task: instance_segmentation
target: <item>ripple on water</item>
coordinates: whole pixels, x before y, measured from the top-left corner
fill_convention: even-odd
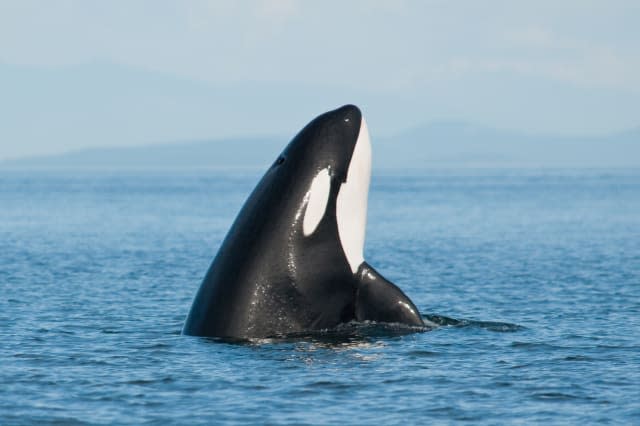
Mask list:
[[[636,171],[493,171],[445,171],[377,177],[372,183],[366,248],[368,261],[405,290],[437,328],[419,331],[375,324],[354,324],[320,333],[243,342],[180,336],[181,326],[201,278],[239,208],[259,176],[247,174],[97,175],[27,174],[0,177],[0,424],[397,424],[401,423],[534,424],[637,424],[640,413],[637,400],[640,366],[639,305],[640,295],[640,174]]]

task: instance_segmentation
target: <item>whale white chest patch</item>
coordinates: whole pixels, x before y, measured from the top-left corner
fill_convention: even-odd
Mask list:
[[[367,126],[363,117],[361,126],[347,174],[346,182],[342,184],[337,199],[336,216],[340,241],[348,262],[354,275],[364,260],[363,254],[367,216],[368,193],[371,173],[371,146]]]
[[[329,198],[331,185],[331,180],[328,168],[325,168],[316,175],[311,184],[307,195],[308,199],[303,222],[303,232],[305,236],[311,235],[316,229],[325,213]]]

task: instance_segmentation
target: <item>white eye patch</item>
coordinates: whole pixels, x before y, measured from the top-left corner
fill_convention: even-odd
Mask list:
[[[303,232],[305,236],[311,235],[316,229],[325,213],[330,193],[331,181],[328,168],[325,168],[316,175],[311,184],[307,196],[308,200],[303,221]]]

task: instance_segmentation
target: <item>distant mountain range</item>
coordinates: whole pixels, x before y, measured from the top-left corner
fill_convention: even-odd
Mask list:
[[[377,166],[396,168],[409,167],[413,168],[434,167],[517,167],[535,168],[539,167],[588,168],[609,168],[640,167],[640,127],[624,132],[594,137],[572,137],[548,135],[533,135],[511,131],[494,129],[462,122],[440,122],[405,132],[393,138],[382,140],[377,151]]]
[[[462,122],[439,122],[410,130],[389,138],[377,139],[372,135],[374,167],[378,169],[473,168],[495,167],[504,168],[640,168],[640,128],[625,132],[597,137],[566,137],[546,135],[529,135],[512,131],[498,130]],[[41,170],[189,170],[206,169],[263,168],[274,160],[288,141],[288,137],[254,137],[213,140],[189,141],[124,148],[109,148],[81,150],[53,156],[31,157],[0,162],[0,170],[30,169]]]
[[[120,148],[99,148],[74,151],[57,155],[22,158],[0,162],[0,169],[73,170],[189,170],[231,168],[254,168],[263,166],[275,158],[285,144],[276,138],[235,138],[237,139],[190,141],[167,144],[159,144]]]
[[[0,169],[143,169],[262,168],[273,160],[297,130],[317,114],[345,103],[354,102],[363,108],[372,132],[374,164],[376,168],[412,169],[448,167],[640,167],[640,127],[625,132],[594,137],[566,137],[501,130],[469,123],[469,113],[452,106],[483,98],[480,93],[467,93],[467,88],[460,88],[448,107],[419,95],[404,97],[387,92],[372,93],[341,87],[310,87],[294,82],[248,82],[219,86],[151,71],[98,63],[52,69],[4,64],[0,62],[0,139],[2,159],[34,152],[58,152],[59,147],[101,147],[69,152],[65,154],[0,161]],[[602,105],[614,105],[628,116],[638,102],[635,94],[583,91],[560,94],[563,88],[554,86],[527,86],[530,81],[500,81],[499,90],[522,95],[518,87],[538,87],[528,96],[544,93],[535,105],[557,98],[557,103],[540,112],[541,129],[551,113],[559,122],[593,116],[580,109],[573,111],[561,99],[573,99],[571,105],[581,102],[593,110],[603,110]],[[601,127],[593,120],[582,125],[573,123],[569,128],[581,128],[591,135]],[[506,123],[505,127],[518,128],[519,123],[510,122],[507,115],[483,122]],[[608,118],[603,116],[602,123],[613,123],[616,111],[605,108]],[[437,121],[452,114],[465,122]],[[137,140],[141,143],[172,142],[130,148]],[[428,120],[435,122],[421,127],[410,127]],[[229,135],[247,135],[243,138],[234,138]],[[281,135],[277,137],[264,137],[260,135]]]

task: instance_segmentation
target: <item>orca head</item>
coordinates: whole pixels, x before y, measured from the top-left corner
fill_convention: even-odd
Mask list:
[[[321,115],[314,119],[297,134],[274,163],[269,172],[275,174],[284,197],[290,200],[296,210],[296,223],[301,224],[304,237],[310,237],[318,228],[321,222],[334,214],[340,242],[352,272],[355,274],[364,261],[363,254],[367,213],[368,192],[371,172],[371,148],[367,125],[359,109],[352,105],[347,105]]]

